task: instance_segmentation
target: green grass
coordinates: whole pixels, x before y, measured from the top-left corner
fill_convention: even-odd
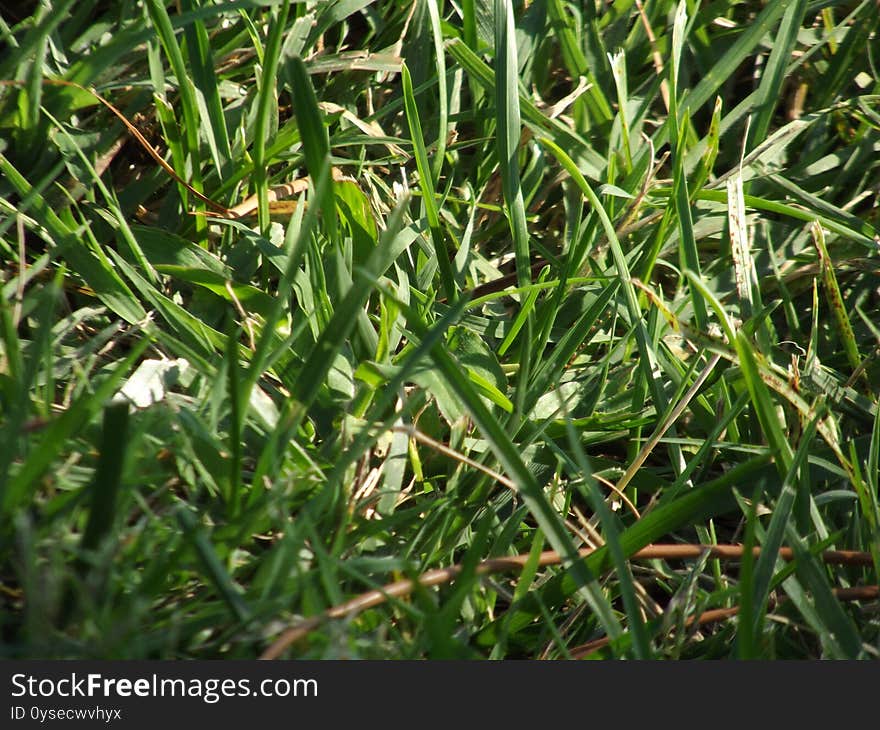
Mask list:
[[[563,658],[877,658],[880,647],[876,589],[880,567],[880,215],[880,86],[876,55],[880,10],[875,2],[479,2],[148,3],[143,6],[57,2],[0,23],[0,533],[0,627],[4,657],[153,658]],[[687,560],[633,555],[655,544],[746,546],[739,561],[723,550]],[[97,98],[61,79],[93,89],[134,122],[180,178],[175,181]],[[308,175],[308,185],[278,217],[271,189]],[[227,210],[253,195],[253,217],[224,219],[200,194]],[[827,550],[859,552],[857,564],[836,564]]]

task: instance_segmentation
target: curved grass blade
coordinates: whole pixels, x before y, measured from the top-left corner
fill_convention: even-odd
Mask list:
[[[781,215],[808,223],[817,220],[827,229],[861,244],[873,251],[877,248],[875,237],[880,237],[880,233],[871,226],[867,221],[863,221],[859,231],[832,218],[826,216],[818,215],[814,212],[752,195],[743,195],[745,205],[756,210],[762,210]],[[710,190],[703,189],[694,193],[695,199],[728,204],[727,191]],[[655,188],[652,193],[664,196],[670,195],[672,191],[668,188]]]
[[[263,236],[268,237],[270,222],[268,192],[268,159],[266,153],[270,127],[269,116],[276,108],[276,77],[282,41],[289,9],[289,0],[285,0],[277,14],[273,13],[263,57],[262,70],[256,104],[255,135],[252,150],[254,180],[258,201],[258,225]],[[317,162],[322,160],[326,151],[315,160],[306,141],[301,114],[311,115],[317,108],[314,92],[309,81],[302,85],[297,78],[292,90],[294,97],[295,111],[306,153],[306,160],[310,173],[314,174],[318,170]],[[320,130],[313,136],[309,134],[310,144],[316,144],[315,140],[321,139],[320,133],[327,134],[319,122]],[[314,169],[308,166],[314,164]]]

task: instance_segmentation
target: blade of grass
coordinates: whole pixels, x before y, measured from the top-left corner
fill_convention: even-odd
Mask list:
[[[828,251],[822,226],[818,221],[814,221],[809,228],[817,251],[828,303],[838,327],[838,334],[848,361],[853,370],[859,369],[861,358],[853,330],[851,325]]]
[[[419,115],[409,71],[404,63],[401,70],[403,93],[407,119],[419,176],[419,182],[423,193],[422,200],[431,235],[436,260],[441,276],[441,283],[447,302],[453,304],[457,296],[452,266],[438,212],[432,175],[424,142]]]
[[[233,580],[225,568],[212,543],[208,534],[190,508],[181,504],[174,513],[187,538],[192,544],[210,580],[226,604],[231,614],[236,621],[243,623],[247,622],[253,614],[252,610],[245,600],[242,589]]]
[[[763,432],[767,438],[774,461],[782,479],[791,471],[794,458],[789,441],[779,420],[775,406],[772,401],[769,390],[760,376],[757,360],[760,356],[753,349],[751,344],[742,332],[738,332],[734,340],[743,378]]]
[[[678,223],[680,264],[683,270],[691,270],[700,276],[700,266],[699,251],[696,241],[689,191],[684,166],[684,141],[690,124],[686,110],[681,121],[679,137],[675,146],[672,158],[674,171],[674,177],[672,201]],[[695,324],[698,329],[703,330],[707,329],[707,313],[706,304],[699,291],[692,287],[690,292]]]
[[[269,160],[266,154],[266,147],[269,141],[270,127],[269,115],[277,110],[276,93],[276,78],[283,36],[290,4],[288,0],[284,0],[280,9],[272,13],[266,46],[262,54],[262,66],[256,102],[256,118],[252,151],[254,182],[258,199],[258,225],[263,236],[268,237],[270,223],[268,193],[268,168]],[[292,88],[297,119],[306,155],[306,163],[311,175],[318,170],[318,163],[327,153],[328,144],[323,145],[322,153],[315,160],[314,151],[326,139],[326,131],[320,121],[305,133],[303,125],[312,120],[317,108],[314,92],[308,79],[304,84],[297,77]],[[328,208],[328,218],[333,219]]]
[[[635,658],[643,660],[651,658],[652,652],[649,639],[636,595],[633,575],[620,542],[620,533],[615,516],[607,504],[593,475],[592,469],[568,414],[563,399],[559,396],[560,407],[564,413],[568,441],[583,478],[578,484],[599,519],[603,529],[603,537],[614,568],[628,621],[628,627],[631,634]]]
[[[752,195],[743,195],[746,206],[755,210],[761,210],[809,223],[817,220],[827,229],[861,244],[873,251],[877,247],[874,237],[880,235],[868,222],[863,222],[860,231],[826,216],[818,215],[814,212]],[[711,190],[704,189],[693,194],[696,200],[710,201],[727,204],[728,200],[727,191]],[[669,196],[672,192],[670,188],[654,188],[651,193],[664,197]]]
[[[795,0],[786,8],[778,31],[771,46],[771,51],[765,67],[762,70],[758,93],[755,105],[757,113],[751,125],[746,148],[747,152],[752,150],[766,138],[781,95],[787,64],[797,44],[797,37],[807,9],[807,0]]]
[[[610,63],[618,97],[618,116],[620,120],[622,141],[623,141],[625,166],[625,174],[629,174],[633,168],[630,138],[630,125],[628,117],[629,98],[628,91],[625,51],[621,49],[613,55],[609,54],[608,58]]]
[[[241,333],[241,326],[230,326],[226,334],[226,347],[224,363],[226,370],[226,380],[230,413],[230,421],[228,438],[230,451],[228,489],[226,495],[227,513],[230,521],[234,521],[238,516],[241,505],[242,477],[242,440],[245,423],[246,405],[243,401],[241,382],[242,378],[238,352],[238,343]]]
[[[680,105],[678,88],[683,46],[687,32],[688,18],[686,0],[681,0],[678,5],[674,20],[672,42],[672,56],[670,66],[670,110],[669,114],[671,158],[673,165],[673,192],[671,200],[678,221],[680,266],[682,270],[689,269],[699,274],[700,270],[699,252],[696,241],[685,167],[686,151],[686,139],[690,131],[690,115],[688,110]],[[706,305],[699,293],[691,287],[691,298],[696,326],[701,330],[706,330],[707,318]]]
[[[867,518],[870,531],[868,539],[874,562],[875,573],[880,576],[880,496],[880,442],[880,407],[875,414],[868,454],[865,466],[865,484],[860,479],[857,485],[862,509]]]
[[[208,144],[211,151],[217,173],[222,178],[230,161],[232,154],[215,71],[216,64],[213,55],[209,35],[202,19],[197,19],[183,28],[186,41],[187,59],[191,67],[195,95]],[[195,0],[183,0],[180,7],[184,14],[196,10]]]
[[[793,511],[797,495],[792,483],[800,481],[797,473],[806,467],[810,448],[819,416],[809,423],[792,461],[792,466],[784,481],[782,489],[774,507],[772,517],[765,536],[761,542],[762,550],[755,565],[752,589],[752,604],[755,609],[752,620],[752,631],[754,636],[761,636],[768,605],[773,575],[778,563],[777,555],[785,537],[786,529]]]
[[[862,654],[862,643],[857,629],[852,620],[845,612],[840,602],[834,595],[825,570],[819,559],[810,553],[804,540],[797,532],[793,524],[789,522],[786,528],[786,537],[795,554],[795,560],[797,580],[805,585],[812,595],[812,601],[816,618],[820,621],[819,635],[824,644],[835,658],[856,659]],[[794,578],[790,578],[785,584],[787,590]]]
[[[495,20],[496,77],[495,104],[497,119],[497,149],[503,194],[514,250],[518,285],[522,287],[531,283],[531,267],[529,235],[519,169],[519,145],[522,134],[519,103],[518,61],[512,8],[506,0],[495,0],[494,8]],[[520,344],[519,367],[514,403],[517,412],[522,418],[532,366],[534,315],[530,311],[525,316]],[[507,338],[515,336],[512,329]]]
[[[446,79],[446,68],[440,14],[437,0],[428,0],[427,5],[434,45],[436,72],[436,76],[438,87],[437,91],[439,99],[438,136],[435,145],[433,172],[433,177],[432,181],[435,187],[440,184],[440,178],[446,153],[448,118],[448,97]]]
[[[188,75],[187,68],[170,19],[163,3],[158,0],[146,0],[146,9],[164,50],[176,79],[184,121],[184,137],[186,150],[190,163],[190,184],[200,193],[205,193],[202,180],[199,135],[200,122],[197,104],[191,80]],[[195,218],[196,231],[200,240],[207,241],[207,227],[202,214]],[[196,205],[196,209],[204,215],[205,207],[200,200]]]
[[[80,544],[82,549],[88,551],[96,550],[104,538],[110,534],[115,520],[122,473],[129,441],[128,428],[130,404],[125,400],[105,406],[102,433],[102,439],[98,464],[90,491],[89,514]]]

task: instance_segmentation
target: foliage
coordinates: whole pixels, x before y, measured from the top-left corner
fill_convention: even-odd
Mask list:
[[[0,210],[0,618],[6,657],[254,658],[289,624],[394,580],[460,564],[457,578],[325,623],[284,651],[293,658],[568,658],[599,636],[611,639],[591,657],[874,657],[878,650],[878,614],[865,604],[841,601],[833,589],[877,584],[880,566],[878,196],[880,129],[877,2],[751,1],[614,2],[393,1],[97,3],[51,0],[0,24]],[[655,541],[762,546],[757,558],[630,561],[632,553]],[[132,121],[186,184],[172,179],[94,95],[57,79],[93,89]],[[819,553],[829,548],[870,552],[869,567],[825,566]],[[516,574],[481,575],[481,559],[530,554]],[[738,618],[699,627],[687,617],[737,606]],[[293,203],[273,204],[272,188],[307,176]],[[254,195],[253,216],[221,214]],[[557,551],[562,566],[538,564],[539,552]],[[583,545],[606,546],[586,561],[576,558]],[[782,546],[793,548],[793,562],[776,559]]]

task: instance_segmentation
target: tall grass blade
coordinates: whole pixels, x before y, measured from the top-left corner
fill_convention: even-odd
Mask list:
[[[434,253],[441,276],[441,282],[447,301],[453,302],[457,295],[450,255],[443,230],[441,226],[435,195],[432,173],[424,143],[418,109],[413,91],[411,76],[405,64],[402,69],[403,94],[412,143],[423,194],[422,199],[434,247]]]

